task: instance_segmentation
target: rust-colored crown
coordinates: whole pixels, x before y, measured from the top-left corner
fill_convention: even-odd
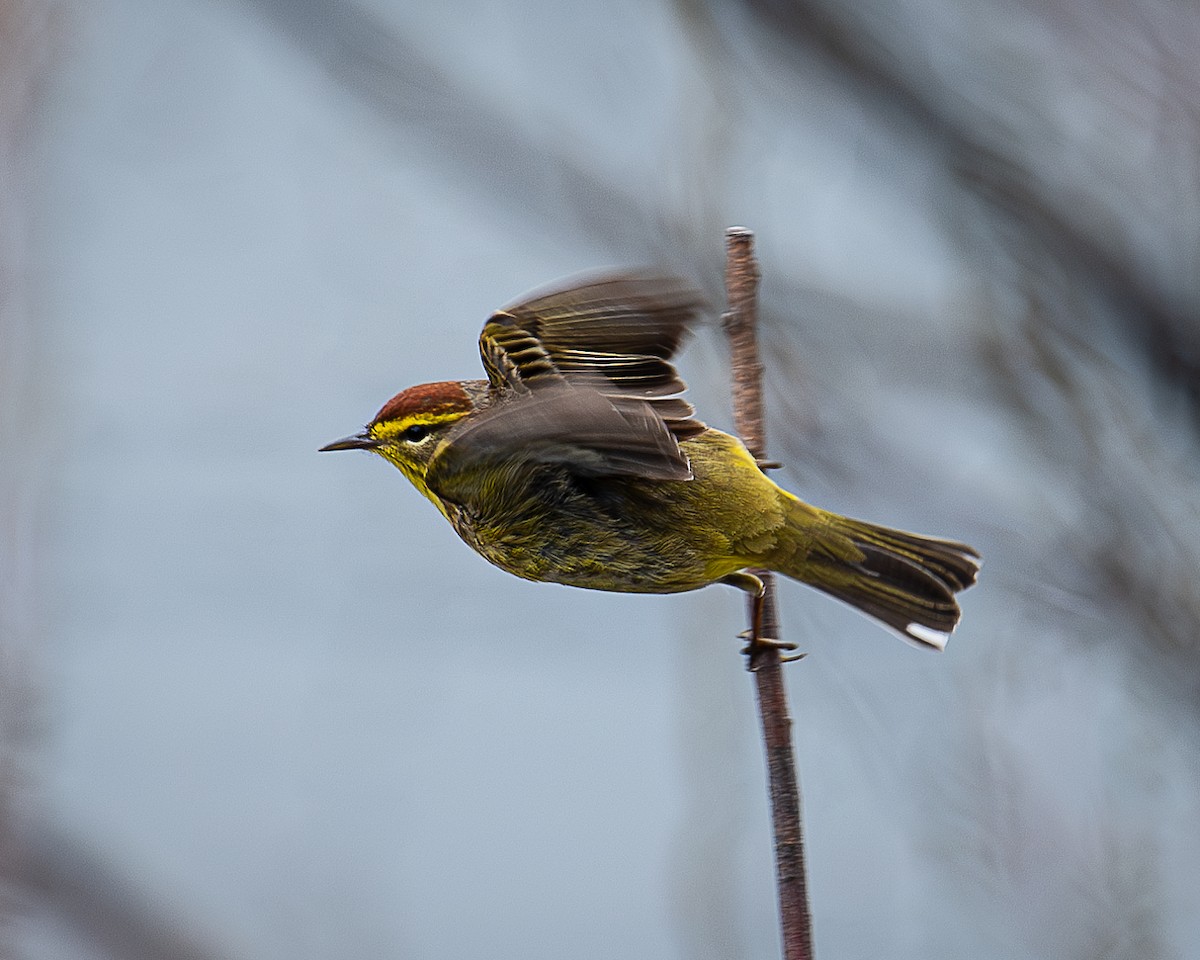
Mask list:
[[[436,416],[459,412],[468,413],[472,408],[472,401],[461,385],[455,381],[440,381],[411,387],[397,394],[382,407],[373,420],[373,424],[396,420],[415,415]]]

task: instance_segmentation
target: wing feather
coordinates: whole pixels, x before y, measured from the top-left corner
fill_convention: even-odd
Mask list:
[[[454,428],[431,462],[425,479],[431,489],[448,502],[471,504],[483,478],[504,463],[560,464],[579,476],[624,476],[658,480],[691,480],[690,464],[663,420],[646,400],[628,397],[610,398],[590,388],[561,383],[503,399]]]
[[[705,425],[692,418],[693,407],[678,396],[687,387],[670,361],[704,303],[694,288],[678,278],[633,273],[570,280],[528,296],[491,316],[480,338],[480,353],[493,392],[502,397],[565,382],[591,388],[611,398],[635,397],[647,400],[678,440],[703,432]]]

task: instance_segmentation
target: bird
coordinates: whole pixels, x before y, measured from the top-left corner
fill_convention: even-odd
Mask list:
[[[763,581],[753,570],[776,571],[850,605],[917,647],[941,651],[962,615],[955,595],[974,584],[981,564],[979,552],[962,542],[911,533],[855,519],[812,506],[775,483],[739,439],[697,420],[672,359],[705,308],[704,299],[690,282],[642,270],[571,277],[525,296],[492,314],[483,327],[478,346],[486,378],[432,382],[406,388],[388,400],[361,432],[322,446],[319,451],[367,450],[392,464],[442,513],[462,540],[493,564],[521,578],[615,592],[671,594],[724,582],[754,597],[750,644],[778,642],[759,634]]]

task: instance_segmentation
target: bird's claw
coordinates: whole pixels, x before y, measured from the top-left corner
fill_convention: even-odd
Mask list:
[[[794,650],[799,649],[795,643],[771,638],[759,637],[753,637],[751,630],[748,629],[741,632],[737,635],[738,639],[746,640],[748,647],[758,646],[775,648],[781,650]]]
[[[747,669],[753,672],[758,669],[758,655],[768,649],[779,651],[794,651],[798,649],[796,643],[770,638],[752,636],[752,631],[746,630],[738,634],[738,638],[748,641],[740,652],[748,658]],[[794,662],[805,658],[808,653],[801,653],[790,656],[780,656],[780,663]]]

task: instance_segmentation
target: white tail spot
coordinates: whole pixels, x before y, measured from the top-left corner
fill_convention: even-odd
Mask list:
[[[909,623],[906,629],[907,634],[940,651],[945,649],[950,633],[936,630],[917,623]]]

